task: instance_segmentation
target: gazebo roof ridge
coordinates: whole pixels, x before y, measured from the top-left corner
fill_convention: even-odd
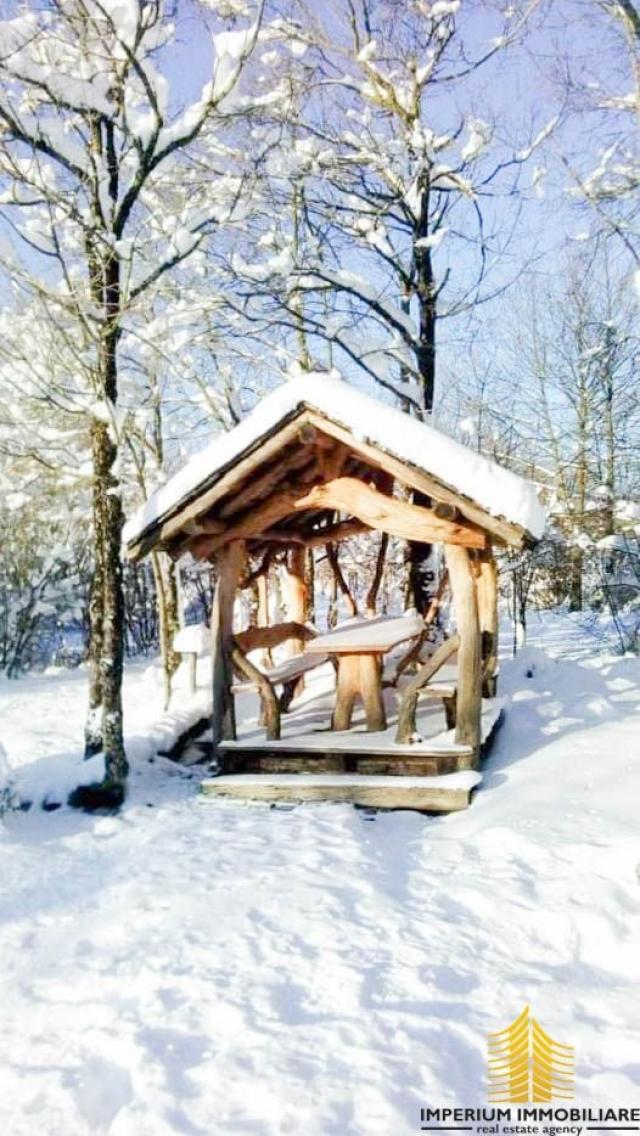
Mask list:
[[[218,434],[207,447],[190,459],[166,484],[158,488],[125,526],[123,540],[130,554],[136,555],[169,519],[178,515],[255,453],[259,462],[261,449],[271,441],[271,461],[278,450],[278,433],[283,432],[283,447],[290,438],[291,425],[306,414],[322,432],[323,426],[357,451],[376,451],[431,479],[435,490],[442,489],[443,498],[454,496],[464,514],[465,502],[478,507],[488,517],[518,530],[521,538],[517,543],[535,542],[542,534],[546,517],[533,484],[451,438],[441,430],[363,392],[331,372],[315,372],[290,380],[266,395],[246,418],[227,433]]]

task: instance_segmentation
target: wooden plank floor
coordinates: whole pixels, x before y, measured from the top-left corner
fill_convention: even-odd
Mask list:
[[[239,709],[240,732],[237,741],[223,742],[217,749],[218,774],[201,783],[205,795],[263,802],[348,801],[358,805],[392,809],[405,808],[438,814],[467,808],[472,791],[482,778],[473,768],[475,758],[471,748],[455,743],[455,731],[447,731],[442,706],[428,698],[419,703],[416,740],[410,744],[396,745],[396,691],[385,691],[389,724],[387,731],[367,734],[362,717],[356,717],[355,728],[341,733],[332,731],[329,726],[335,691],[315,671],[306,691],[282,719],[283,735],[278,742],[267,742],[255,716],[255,697]],[[483,701],[482,742],[485,749],[498,724],[504,703],[501,698]]]

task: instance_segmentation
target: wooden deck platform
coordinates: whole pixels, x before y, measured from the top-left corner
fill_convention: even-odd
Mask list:
[[[417,739],[411,744],[396,745],[396,693],[392,690],[385,691],[389,726],[385,731],[370,733],[365,730],[362,711],[353,729],[341,733],[329,729],[333,692],[316,672],[305,693],[282,720],[283,730],[281,741],[265,741],[264,732],[246,706],[238,719],[242,722],[238,740],[221,743],[218,753],[218,775],[201,783],[205,794],[261,801],[287,801],[332,800],[385,808],[408,808],[431,812],[454,811],[468,807],[472,789],[482,780],[475,768],[472,748],[455,743],[454,731],[447,731],[442,704],[428,697],[420,704],[417,717]],[[497,698],[483,701],[482,748],[486,749],[501,717],[503,701]]]

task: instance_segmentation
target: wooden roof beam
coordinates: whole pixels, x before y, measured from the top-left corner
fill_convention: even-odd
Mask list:
[[[299,472],[308,466],[312,466],[314,461],[314,455],[304,448],[299,448],[280,456],[278,460],[262,473],[250,478],[247,483],[225,501],[216,514],[227,521],[231,517],[242,512],[254,501],[262,499],[265,495],[274,491],[287,479],[287,475],[294,471]]]
[[[260,534],[255,539],[267,543],[292,544],[309,548],[322,547],[328,542],[336,542],[371,531],[369,526],[361,520],[345,520],[325,527],[301,532],[272,529]]]
[[[374,529],[410,541],[440,542],[478,549],[486,548],[487,540],[485,532],[468,522],[460,522],[438,517],[433,509],[428,509],[393,498],[358,479],[344,477],[316,486],[302,495],[293,487],[281,490],[262,505],[218,535],[198,537],[190,541],[188,546],[194,557],[207,558],[232,540],[255,540],[266,541],[271,526],[301,510],[326,509],[348,513],[365,528]],[[325,544],[332,539],[327,528],[317,532],[317,544]],[[353,529],[346,530],[342,522],[338,531],[342,540],[346,532],[353,536]]]
[[[420,491],[438,501],[450,504],[459,509],[467,520],[493,534],[501,544],[514,547],[522,547],[526,542],[527,535],[521,527],[502,518],[496,518],[480,506],[450,487],[444,485],[424,471],[403,462],[373,444],[356,437],[346,428],[310,409],[307,413],[309,422],[349,447],[354,455],[359,455],[374,467],[385,470],[402,483]]]
[[[319,507],[331,508],[351,514],[371,528],[408,541],[437,542],[462,546],[467,548],[484,549],[488,538],[483,530],[468,522],[458,522],[438,517],[433,509],[429,509],[396,499],[385,494],[357,479],[344,477],[336,479],[324,485],[317,485],[295,502],[295,509],[304,509]]]

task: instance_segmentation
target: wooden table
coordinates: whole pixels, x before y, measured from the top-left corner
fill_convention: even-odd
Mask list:
[[[318,636],[305,645],[305,653],[332,655],[338,660],[336,702],[332,723],[333,730],[344,731],[350,728],[355,700],[358,695],[362,698],[366,717],[367,730],[372,732],[387,729],[382,690],[382,656],[397,645],[419,635],[424,629],[423,619],[417,614],[398,617],[382,617],[349,620],[327,634]]]

